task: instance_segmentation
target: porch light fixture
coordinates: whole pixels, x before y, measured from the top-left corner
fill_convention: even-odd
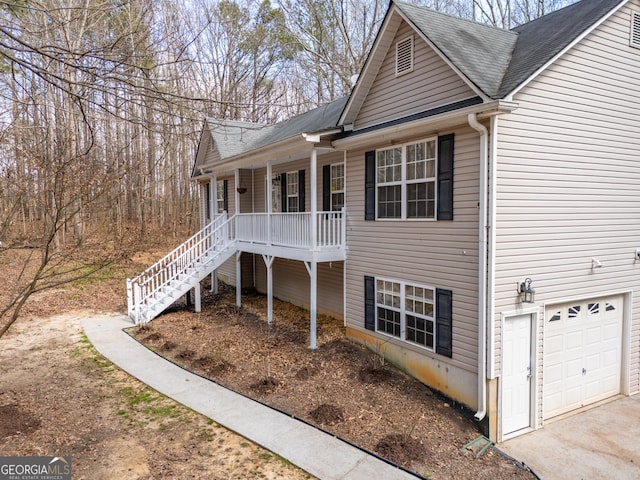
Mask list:
[[[535,290],[532,286],[532,278],[527,278],[519,284],[518,288],[518,292],[521,296],[521,303],[534,303]]]
[[[240,186],[237,188],[237,192],[240,194],[242,194],[246,193],[247,189],[248,188]]]

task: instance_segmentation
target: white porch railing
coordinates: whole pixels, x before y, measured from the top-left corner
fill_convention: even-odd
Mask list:
[[[272,247],[282,253],[281,246],[305,251],[344,255],[346,233],[344,209],[338,212],[319,212],[314,216],[310,213],[268,213],[238,214],[230,218],[225,214],[219,216],[177,248],[133,279],[127,279],[128,315],[136,324],[150,321],[181,296],[197,286],[202,279],[218,267],[239,249],[243,249],[242,243],[258,244],[262,249]]]
[[[312,224],[314,220],[310,212],[290,213],[249,213],[236,215],[236,226],[237,240],[241,242],[297,248],[308,250],[319,250],[329,248],[340,248],[344,246],[345,232],[344,209],[340,211],[318,212],[315,219],[316,225],[316,237],[314,242]]]

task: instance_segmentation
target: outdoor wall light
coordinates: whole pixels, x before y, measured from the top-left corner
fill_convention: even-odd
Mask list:
[[[535,290],[532,286],[532,278],[527,278],[519,284],[518,288],[518,292],[521,296],[521,303],[534,303],[535,294]]]

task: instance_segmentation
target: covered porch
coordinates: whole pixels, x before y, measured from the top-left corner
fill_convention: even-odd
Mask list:
[[[328,157],[343,163],[344,153],[304,142],[313,148],[287,159],[267,160],[266,165],[255,160],[251,168],[236,168],[232,171],[212,171],[210,177],[209,207],[211,211],[219,211],[221,205],[227,206],[229,213],[229,227],[235,242],[235,272],[227,276],[235,278],[237,306],[241,306],[243,279],[242,253],[253,254],[253,281],[255,286],[256,278],[255,262],[261,257],[264,267],[258,270],[266,273],[266,285],[262,284],[261,292],[266,290],[267,300],[267,318],[269,323],[273,322],[274,283],[280,280],[274,273],[274,262],[279,258],[303,263],[308,275],[308,306],[310,314],[310,348],[316,348],[316,320],[318,313],[318,264],[325,262],[340,262],[346,260],[346,209],[332,201],[327,206],[319,192],[325,183],[321,178]],[[279,202],[280,194],[274,192],[275,179],[291,175],[290,171],[307,173],[299,175],[300,189],[306,190],[299,200],[299,211],[281,211],[285,201]],[[227,198],[222,198],[221,189],[232,194]],[[212,283],[215,287],[217,272],[212,273]],[[318,162],[323,153],[330,155]],[[297,289],[303,288],[303,283],[299,283]]]

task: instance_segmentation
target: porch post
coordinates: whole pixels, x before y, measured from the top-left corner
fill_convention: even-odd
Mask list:
[[[266,186],[267,196],[266,201],[267,209],[267,245],[271,245],[271,216],[273,208],[272,201],[273,190],[272,169],[272,165],[271,161],[267,161],[267,173]]]
[[[312,260],[309,268],[307,266],[310,276],[310,349],[316,349],[316,332],[317,310],[317,263],[316,259],[317,239],[317,149],[313,148],[311,153],[310,168],[311,198],[311,230]]]
[[[267,268],[267,286],[268,306],[268,310],[267,314],[268,320],[268,324],[272,324],[273,320],[273,277],[272,268],[273,262],[275,257],[270,255],[263,254],[263,259]]]
[[[215,175],[211,177],[211,188],[210,203],[209,208],[212,213],[211,220],[213,220],[218,216],[217,207],[217,176]],[[211,274],[211,287],[210,291],[214,293],[218,293],[217,274],[217,270],[214,270]],[[208,242],[209,248],[215,248],[214,241],[216,241],[212,238],[209,238]]]
[[[314,252],[312,262],[305,262],[305,266],[310,276],[310,349],[316,349],[317,347],[316,338],[317,322],[317,262],[315,258],[315,254]]]
[[[195,308],[194,308],[196,313],[200,313],[201,311],[201,287],[199,282],[194,286],[195,302]]]
[[[241,308],[241,292],[242,288],[241,269],[241,252],[237,252],[236,255],[236,306]]]
[[[210,292],[218,294],[218,286],[217,269],[211,273],[210,281],[211,285]]]
[[[240,191],[239,193],[238,189],[240,186],[240,173],[239,169],[235,169],[235,176],[234,180],[235,186],[235,212],[233,213],[240,213]],[[231,211],[226,213],[230,215]]]
[[[211,178],[211,194],[209,199],[210,203],[209,207],[211,214],[211,220],[213,220],[218,216],[217,207],[217,175],[214,174]]]
[[[310,210],[311,214],[311,239],[312,251],[316,252],[317,244],[317,173],[317,149],[313,147],[311,154],[310,176],[311,190],[311,206]]]
[[[311,287],[310,298],[311,302],[310,315],[310,349],[316,349],[316,331],[317,309],[317,263],[314,258],[311,265]]]

